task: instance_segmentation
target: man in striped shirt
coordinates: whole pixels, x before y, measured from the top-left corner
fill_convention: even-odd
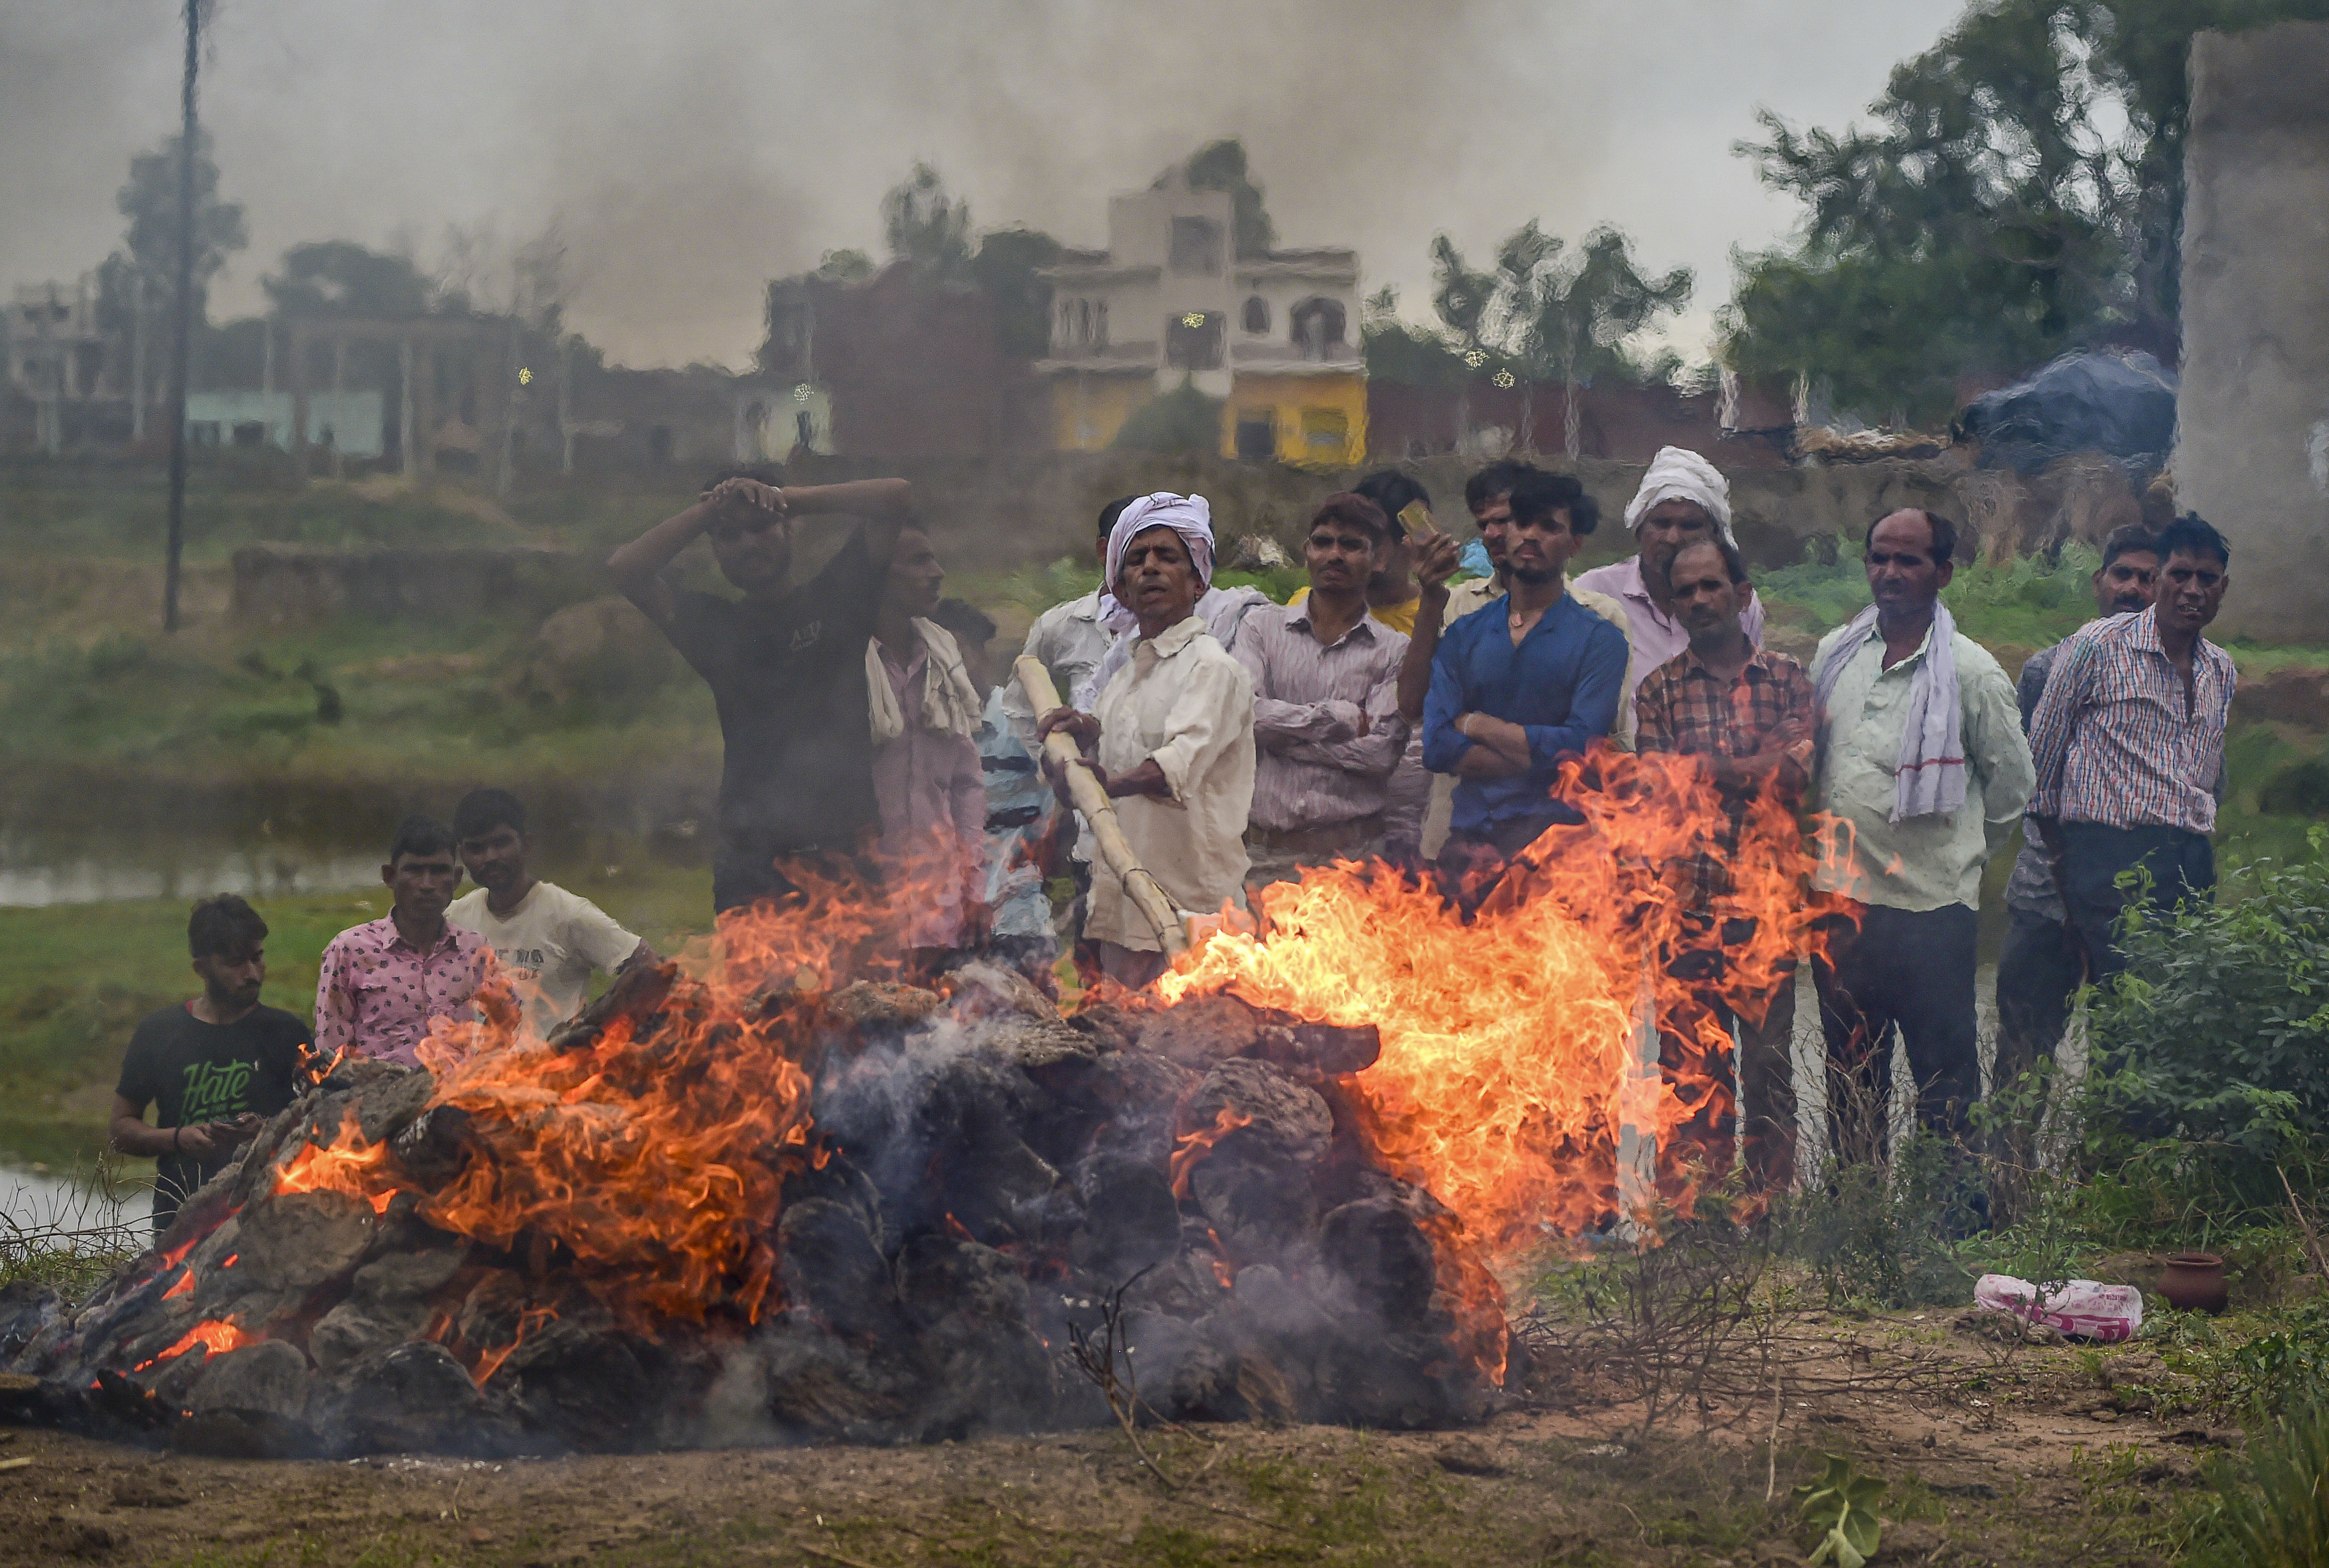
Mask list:
[[[1304,546],[1310,583],[1308,594],[1285,606],[1258,606],[1242,622],[1231,651],[1253,678],[1257,772],[1247,834],[1254,883],[1292,879],[1303,864],[1378,855],[1385,831],[1386,787],[1406,748],[1407,727],[1399,715],[1397,681],[1410,639],[1369,611],[1368,587],[1378,557],[1390,547],[1393,525],[1381,508],[1361,494],[1329,496],[1314,515]]]
[[[2041,1056],[2051,1061],[2069,1021],[2074,996],[2087,976],[2084,944],[2065,906],[2034,818],[2024,816],[2023,841],[2004,893],[2010,925],[1996,970],[1997,1055],[1991,1076],[1992,1084],[2009,1084]],[[2151,606],[2160,565],[2155,531],[2138,522],[2116,528],[2103,541],[2103,563],[2090,579],[2099,617],[2141,615]],[[2025,731],[2031,727],[2063,643],[2032,653],[2022,667],[2015,690]]]
[[[2131,896],[2116,884],[2119,873],[2140,867],[2150,876],[2146,903],[2158,909],[2209,896],[2215,881],[2211,842],[2216,813],[2214,791],[2236,675],[2230,657],[2201,635],[2218,613],[2229,579],[2229,548],[2220,532],[2196,515],[2187,514],[2161,532],[2159,586],[2151,609],[2089,624],[2063,643],[2031,728],[2031,748],[2037,778],[2030,809],[2051,859],[2068,912],[2084,941],[2091,974],[2101,981],[2126,967],[2114,934]]]

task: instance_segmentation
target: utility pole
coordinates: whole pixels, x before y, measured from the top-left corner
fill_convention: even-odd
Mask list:
[[[184,0],[185,46],[183,73],[179,231],[175,284],[176,302],[170,391],[171,433],[164,617],[165,633],[178,629],[186,477],[186,403],[193,305],[194,175],[197,130],[196,100],[201,0]]]
[[[146,435],[146,393],[145,275],[143,268],[133,263],[131,277],[133,345],[132,361],[132,427],[133,442],[142,443]]]

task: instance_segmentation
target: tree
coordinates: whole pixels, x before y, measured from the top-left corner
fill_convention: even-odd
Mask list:
[[[1226,191],[1232,195],[1234,254],[1240,260],[1265,258],[1276,241],[1275,225],[1265,209],[1263,189],[1249,178],[1248,155],[1239,137],[1218,140],[1193,155],[1184,166],[1184,177],[1192,189]]]
[[[972,278],[993,304],[998,341],[1004,353],[1016,358],[1038,359],[1049,352],[1052,286],[1042,271],[1058,262],[1063,247],[1051,235],[1017,225],[985,234],[971,265]]]
[[[937,172],[928,164],[918,162],[905,181],[889,190],[882,203],[886,244],[893,258],[910,263],[919,276],[929,281],[963,281],[968,277],[972,258],[970,238],[971,214],[966,202],[952,199]]]
[[[1548,271],[1564,242],[1542,233],[1533,218],[1499,246],[1496,265],[1496,308],[1500,333],[1520,363],[1523,407],[1518,445],[1523,450],[1533,450],[1533,390],[1542,370],[1542,345],[1537,327],[1547,304]]]
[[[1363,303],[1361,333],[1362,355],[1369,379],[1414,385],[1460,385],[1468,371],[1461,357],[1438,331],[1409,324],[1400,318],[1396,286],[1385,285]]]
[[[107,331],[126,332],[131,330],[141,277],[146,322],[158,323],[171,308],[177,249],[181,137],[173,136],[154,150],[133,156],[128,181],[117,192],[117,207],[127,222],[123,247],[99,267],[99,325]],[[249,244],[244,207],[218,198],[219,171],[209,153],[210,137],[203,132],[195,141],[193,238],[193,322],[205,321],[207,285],[232,254]]]
[[[1473,271],[1445,233],[1436,236],[1430,249],[1434,269],[1434,309],[1455,339],[1455,348],[1466,372],[1460,377],[1456,414],[1457,449],[1462,450],[1470,438],[1469,397],[1471,372],[1485,367],[1487,356],[1481,339],[1499,281],[1494,273]]]
[[[1765,182],[1805,203],[1804,230],[1796,243],[1739,258],[1740,285],[1727,315],[1725,353],[1734,370],[1806,376],[1825,380],[1844,405],[1936,415],[1953,408],[1955,381],[1967,371],[2015,370],[2080,344],[2114,340],[2173,357],[2179,336],[2178,258],[2183,203],[2183,151],[2189,110],[2185,61],[2192,33],[2329,14],[2329,0],[1978,0],[1932,48],[1896,67],[1870,129],[1796,131],[1773,114],[1761,117],[1767,140],[1738,146]]]
[[[277,272],[261,280],[274,311],[282,315],[410,316],[428,313],[434,303],[434,285],[407,255],[372,250],[350,240],[329,240],[295,245],[285,252]]]
[[[844,248],[825,251],[814,276],[825,280],[844,283],[861,282],[872,276],[875,268],[871,258],[863,250]]]
[[[1211,397],[1197,390],[1192,378],[1184,378],[1181,385],[1136,408],[1125,420],[1110,445],[1114,449],[1176,455],[1205,455],[1221,449],[1223,399]]]
[[[1535,327],[1530,334],[1532,357],[1547,357],[1561,370],[1565,397],[1564,453],[1572,463],[1579,455],[1578,388],[1598,374],[1638,381],[1645,376],[1627,353],[1627,343],[1659,316],[1683,308],[1692,295],[1695,281],[1691,268],[1678,268],[1660,277],[1646,277],[1636,267],[1626,235],[1606,223],[1589,232],[1575,259],[1563,264],[1548,256],[1539,272]]]

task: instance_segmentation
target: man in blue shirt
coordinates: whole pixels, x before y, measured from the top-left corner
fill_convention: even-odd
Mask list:
[[[1553,824],[1581,820],[1549,795],[1560,762],[1610,731],[1622,699],[1628,651],[1626,634],[1565,594],[1564,568],[1583,545],[1561,492],[1548,474],[1528,476],[1511,492],[1507,556],[1511,591],[1447,629],[1437,650],[1424,713],[1424,764],[1429,770],[1457,776],[1449,835],[1440,856],[1443,870],[1455,875],[1493,871]]]

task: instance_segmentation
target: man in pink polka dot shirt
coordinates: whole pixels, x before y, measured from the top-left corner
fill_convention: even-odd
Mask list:
[[[415,816],[399,826],[381,875],[394,897],[388,916],[344,930],[326,947],[321,962],[315,1016],[315,1047],[327,1057],[344,1050],[350,1055],[418,1066],[417,1048],[437,1017],[468,1022],[476,1018],[473,998],[492,972],[492,952],[479,934],[448,923],[444,916],[461,876],[451,831],[431,819]]]

